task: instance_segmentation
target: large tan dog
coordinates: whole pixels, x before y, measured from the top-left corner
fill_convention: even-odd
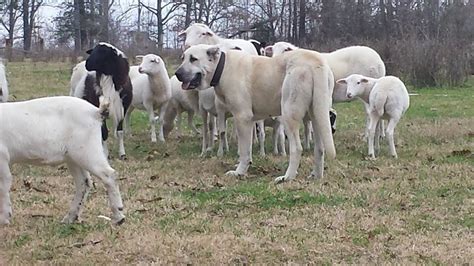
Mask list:
[[[311,176],[318,178],[323,177],[324,150],[330,158],[335,158],[335,149],[331,132],[331,127],[328,114],[330,107],[332,91],[334,84],[332,72],[324,59],[317,52],[301,49],[270,58],[248,55],[240,51],[234,51],[222,52],[218,46],[204,45],[197,45],[189,48],[184,52],[182,63],[176,71],[176,75],[182,83],[182,89],[207,89],[213,83],[216,96],[233,115],[237,129],[239,154],[239,163],[237,169],[226,173],[234,176],[245,175],[251,162],[252,150],[252,131],[253,121],[281,115],[288,135],[290,148],[290,163],[285,175],[277,178],[275,182],[281,182],[293,179],[297,175],[302,149],[299,133],[299,126],[306,112],[310,114],[314,129],[315,147],[315,164]]]

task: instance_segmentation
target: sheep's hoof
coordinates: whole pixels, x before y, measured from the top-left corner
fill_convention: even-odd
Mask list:
[[[275,178],[274,182],[276,183],[274,184],[279,184],[289,181],[293,179],[294,178],[286,175],[285,175],[283,176],[282,176]]]
[[[124,154],[122,155],[121,156],[120,154],[119,159],[124,161],[128,160],[127,156]]]
[[[244,176],[244,174],[242,174],[237,171],[232,170],[225,173],[226,176],[237,177]]]
[[[0,222],[0,226],[6,226],[10,225],[10,221],[7,219],[1,219]]]
[[[373,155],[369,155],[364,159],[370,161],[375,161],[376,159],[377,158]]]
[[[314,180],[318,180],[322,178],[321,176],[315,173],[311,172],[309,176],[306,178]]]
[[[115,225],[119,226],[123,224],[125,221],[125,217],[123,217],[120,219],[116,222],[115,221]]]
[[[69,215],[67,215],[62,219],[61,223],[64,224],[71,224],[79,220],[79,219],[78,215],[76,215],[72,216],[68,214]]]

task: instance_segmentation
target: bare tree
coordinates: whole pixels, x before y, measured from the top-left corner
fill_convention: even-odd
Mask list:
[[[33,27],[35,26],[35,22],[36,14],[39,8],[43,3],[43,0],[23,0],[22,6],[23,8],[23,44],[23,48],[25,52],[25,54],[29,51],[31,50],[32,37]]]
[[[22,11],[19,5],[19,0],[11,0],[6,2],[4,8],[1,13],[0,24],[4,27],[8,34],[8,37],[6,41],[6,58],[11,61],[12,55],[12,49],[13,45],[16,26],[18,20],[22,15]]]

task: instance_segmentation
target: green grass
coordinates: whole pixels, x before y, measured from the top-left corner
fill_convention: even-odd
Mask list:
[[[14,178],[11,193],[14,213],[11,226],[0,228],[0,264],[158,264],[369,264],[462,264],[474,261],[471,247],[474,240],[473,226],[474,164],[474,78],[462,88],[411,88],[411,106],[396,128],[398,160],[390,159],[385,141],[381,142],[381,153],[376,161],[366,161],[367,144],[360,138],[366,121],[361,102],[337,104],[338,120],[335,142],[338,155],[336,160],[327,160],[324,179],[316,180],[304,178],[312,170],[312,151],[304,151],[297,179],[277,186],[272,182],[275,177],[284,174],[289,158],[270,155],[260,158],[255,144],[253,163],[247,176],[240,178],[227,177],[223,173],[233,168],[237,160],[235,143],[231,142],[231,152],[219,160],[214,153],[205,158],[200,158],[201,140],[185,127],[185,135],[178,140],[173,132],[165,144],[152,144],[150,140],[147,114],[135,110],[132,116],[132,136],[126,138],[127,161],[117,161],[115,141],[109,144],[112,165],[117,172],[127,217],[125,224],[117,228],[98,216],[110,214],[103,185],[97,179],[83,210],[83,223],[65,225],[60,223],[73,197],[73,181],[64,167],[45,167],[14,165],[12,169]],[[8,77],[13,100],[23,100],[37,97],[68,94],[71,63],[24,62],[7,64]],[[268,133],[267,151],[271,151],[271,137]],[[200,118],[196,118],[196,124],[201,124]]]

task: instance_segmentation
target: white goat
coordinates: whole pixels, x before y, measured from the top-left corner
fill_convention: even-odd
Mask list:
[[[107,113],[109,104],[102,101],[100,109],[81,99],[67,96],[42,98],[21,102],[0,104],[0,224],[9,224],[12,213],[12,208],[9,195],[12,182],[12,175],[10,171],[10,165],[17,163],[52,165],[66,163],[75,182],[76,190],[69,212],[62,221],[66,223],[71,223],[79,219],[81,208],[89,192],[91,184],[90,174],[99,177],[104,184],[108,194],[109,204],[113,214],[113,221],[119,224],[124,221],[122,201],[118,186],[115,182],[117,173],[110,166],[104,153],[101,141],[101,130],[102,120]]]
[[[9,93],[8,86],[8,85],[5,72],[5,67],[1,59],[0,60],[0,103],[9,101],[8,100]]]
[[[193,122],[194,113],[199,112],[199,98],[197,90],[189,90],[189,91],[181,89],[181,83],[175,76],[171,76],[170,80],[172,93],[172,97],[168,103],[168,104],[163,121],[164,132],[165,138],[170,132],[174,126],[174,121],[177,116],[177,133],[179,138],[181,135],[181,116],[183,112],[187,112],[188,116],[188,126],[192,129],[195,134],[199,134],[199,130],[195,126]]]
[[[337,83],[347,85],[347,97],[351,99],[357,97],[368,105],[369,115],[368,153],[369,158],[375,159],[375,154],[379,149],[379,134],[381,133],[377,126],[383,119],[388,119],[388,123],[386,133],[390,151],[390,155],[397,158],[397,154],[395,148],[393,135],[396,126],[402,116],[409,107],[409,96],[406,88],[404,84],[399,78],[392,76],[388,76],[376,79],[357,74],[353,74],[346,78],[337,80]],[[375,152],[374,149],[374,137],[375,141]]]
[[[223,51],[234,50],[241,50],[252,55],[258,55],[257,47],[253,44],[254,40],[249,41],[241,39],[227,39],[217,36],[207,25],[200,23],[194,23],[185,30],[179,33],[179,37],[185,37],[184,50],[194,45],[201,44],[218,45]],[[203,120],[203,142],[202,155],[208,152],[212,149],[214,136],[211,129],[211,135],[206,135],[209,121],[213,121],[213,118],[208,119],[209,114],[217,115],[217,123],[219,131],[219,147],[217,155],[220,157],[224,154],[223,148],[224,146],[228,149],[226,133],[226,123],[225,114],[228,110],[222,109],[224,105],[216,100],[213,89],[199,91],[199,98],[201,113]],[[257,135],[260,145],[260,154],[265,156],[264,140],[265,142],[265,134],[264,130],[260,130],[258,136]],[[262,120],[256,122],[260,128],[264,129],[264,122]]]
[[[137,56],[137,58],[142,58],[142,63],[138,66],[134,66],[130,68],[130,74],[133,90],[133,97],[131,105],[125,116],[126,118],[126,128],[130,130],[130,115],[135,108],[147,111],[149,115],[149,121],[151,129],[151,142],[157,142],[155,124],[156,120],[155,119],[154,110],[159,109],[159,135],[158,139],[163,143],[165,140],[163,132],[163,120],[168,102],[171,98],[171,87],[164,61],[157,55],[149,54],[144,56]]]
[[[384,63],[378,53],[370,47],[362,46],[352,46],[343,48],[330,53],[320,53],[327,60],[336,80],[344,78],[352,74],[359,74],[374,78],[379,78],[384,77],[386,72]],[[334,89],[332,98],[334,103],[352,101],[353,99],[347,98],[347,86],[343,84],[337,84],[336,82]],[[277,42],[272,46],[265,49],[270,51],[274,56],[297,49],[299,48],[287,42]],[[368,137],[369,119],[369,106],[365,103],[364,105],[367,116],[366,122],[365,137]],[[383,122],[380,126],[383,133]]]

